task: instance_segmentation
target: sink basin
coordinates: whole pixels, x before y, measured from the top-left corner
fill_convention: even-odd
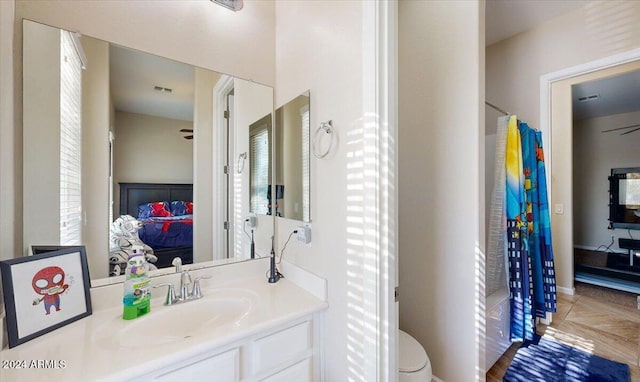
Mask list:
[[[196,335],[206,329],[217,329],[234,325],[239,325],[257,301],[257,295],[250,290],[238,289],[216,289],[203,292],[203,298],[170,306],[158,306],[159,300],[153,300],[151,313],[126,323],[112,337],[116,345],[120,347],[137,348],[144,346],[155,346],[175,342]]]

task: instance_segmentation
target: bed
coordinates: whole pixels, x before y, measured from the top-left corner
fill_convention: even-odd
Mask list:
[[[170,267],[173,257],[180,257],[183,264],[193,264],[193,184],[139,183],[120,183],[120,215],[130,215],[136,218],[143,224],[138,233],[141,240],[152,248],[158,259],[155,265],[159,268]]]

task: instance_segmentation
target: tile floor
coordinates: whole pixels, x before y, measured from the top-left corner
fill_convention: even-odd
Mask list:
[[[560,342],[608,359],[629,364],[632,382],[640,382],[640,311],[636,307],[636,296],[632,294],[583,284],[576,284],[576,294],[572,296],[558,294],[558,312],[554,314],[552,324],[548,326],[538,324],[538,333]],[[516,342],[506,352],[487,373],[486,382],[494,382],[501,381],[515,354],[520,344]]]

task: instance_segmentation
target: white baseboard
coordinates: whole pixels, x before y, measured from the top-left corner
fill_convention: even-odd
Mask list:
[[[556,288],[557,292],[567,295],[571,295],[571,296],[575,294],[575,288],[571,288],[561,287],[557,286]]]
[[[435,376],[432,376],[432,382],[443,382],[442,380]]]

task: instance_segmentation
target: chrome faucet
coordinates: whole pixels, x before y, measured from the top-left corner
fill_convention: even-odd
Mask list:
[[[180,286],[180,294],[176,296],[174,285],[171,283],[162,283],[154,286],[154,288],[164,286],[168,286],[167,294],[165,300],[164,305],[173,305],[199,299],[199,298],[203,297],[200,285],[200,280],[211,278],[212,275],[196,277],[193,281],[193,286],[190,293],[189,288],[192,282],[191,276],[188,270],[181,271]]]
[[[180,283],[180,295],[177,297],[182,300],[187,300],[190,296],[189,290],[188,289],[190,285],[192,282],[191,276],[188,270],[184,270],[181,274]]]

